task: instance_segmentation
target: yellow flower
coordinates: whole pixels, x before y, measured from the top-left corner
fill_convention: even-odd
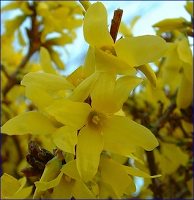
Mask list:
[[[177,82],[179,82],[179,87],[176,101],[178,108],[184,108],[188,107],[191,103],[193,98],[193,63],[192,54],[187,38],[184,36],[180,36],[179,40],[175,43],[173,51],[166,58],[163,65],[163,77],[164,83],[168,84],[169,85],[171,90],[175,90],[177,86]],[[179,72],[182,71],[182,73]],[[174,77],[173,79],[171,78]]]
[[[63,99],[59,99],[61,100],[56,100],[53,104],[45,109],[49,115],[53,116],[56,120],[65,125],[75,130],[79,130],[78,141],[76,149],[76,153],[77,167],[80,175],[85,182],[87,182],[93,178],[97,171],[99,163],[100,155],[106,145],[107,148],[110,143],[110,150],[112,146],[112,142],[116,143],[123,145],[127,145],[129,149],[130,147],[132,152],[135,150],[135,146],[141,146],[145,149],[149,151],[154,149],[158,144],[157,140],[151,132],[146,128],[123,116],[111,115],[95,108],[85,103],[79,102],[74,102],[69,100]],[[109,150],[108,148],[105,150]]]
[[[146,35],[144,36],[125,38],[120,39],[114,44],[113,40],[108,30],[107,17],[107,12],[104,6],[100,1],[91,5],[87,10],[85,15],[83,27],[84,35],[86,42],[90,44],[95,50],[95,54],[96,62],[100,63],[96,65],[96,70],[109,72],[117,74],[133,74],[137,72],[134,67],[152,62],[157,60],[163,56],[168,47],[167,43],[161,38],[157,36]],[[100,62],[104,62],[102,66]]]
[[[31,194],[32,188],[33,186],[26,187],[24,188],[25,185],[27,180],[26,177],[24,177],[19,180],[16,179],[10,175],[4,173],[1,178],[1,199],[24,199],[29,198],[30,194]]]
[[[135,150],[135,146],[141,146],[147,150],[151,150],[157,146],[158,142],[152,133],[146,128],[123,116],[111,115],[120,110],[129,93],[141,80],[139,78],[131,76],[125,76],[121,77],[115,82],[116,77],[112,74],[104,72],[97,72],[87,78],[89,79],[93,76],[99,77],[93,86],[97,88],[104,87],[106,89],[102,92],[95,88],[91,93],[92,99],[92,107],[88,104],[81,102],[75,102],[65,99],[56,99],[48,104],[40,95],[36,98],[37,94],[42,94],[29,88],[31,98],[37,102],[41,102],[42,109],[48,113],[43,114],[35,111],[22,114],[10,120],[4,125],[2,127],[1,132],[11,135],[15,134],[18,135],[29,133],[34,134],[52,134],[54,141],[57,146],[70,153],[75,154],[74,147],[77,143],[77,148],[76,153],[78,170],[84,181],[91,180],[97,171],[100,155],[104,147],[108,150],[112,150],[113,146],[117,146],[118,149],[121,148],[121,154],[127,149],[126,153],[129,154]],[[51,74],[28,73],[25,77],[22,82],[28,88],[34,83],[36,88],[42,87],[44,92],[48,90],[55,90],[64,87],[69,87],[65,80],[58,76]],[[52,123],[51,118],[57,120],[58,125]],[[77,140],[77,130],[80,130]],[[112,97],[117,101],[110,101]],[[109,83],[104,81],[108,79]],[[45,116],[49,114],[52,117]],[[41,77],[45,77],[44,81]],[[62,137],[65,141],[61,141]],[[55,84],[52,83],[56,80]],[[84,95],[88,95],[83,92]]]
[[[95,177],[94,180],[90,180],[87,184],[83,182],[80,176],[76,165],[77,159],[72,160],[67,163],[61,168],[60,173],[55,179],[48,181],[39,181],[34,183],[39,191],[45,191],[49,189],[53,188],[52,192],[53,193],[49,195],[54,199],[70,199],[72,196],[77,199],[95,199],[101,196],[98,187],[102,187],[105,183],[108,184],[111,189],[110,195],[115,194],[115,198],[121,198],[123,194],[130,194],[136,190],[136,186],[131,178],[128,174],[147,178],[152,178],[160,176],[160,175],[155,176],[151,176],[141,171],[128,166],[124,166],[116,162],[107,155],[103,153],[100,157],[98,172]],[[118,176],[115,175],[118,174]]]
[[[74,199],[96,199],[95,195],[92,193],[81,179],[76,166],[76,160],[72,160],[67,163],[61,168],[60,173],[55,179],[48,181],[43,181],[35,182],[35,184],[39,191],[45,191],[51,188],[53,188],[52,194],[50,194],[52,199],[71,199],[73,195]]]

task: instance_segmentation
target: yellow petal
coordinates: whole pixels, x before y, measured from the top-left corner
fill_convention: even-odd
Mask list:
[[[87,42],[92,46],[94,47],[95,46],[99,48],[105,46],[107,46],[113,44],[113,40],[108,30],[107,17],[107,13],[106,9],[102,3],[101,2],[97,2],[97,3],[92,4],[88,9],[85,15],[83,27],[84,35],[86,42]]]
[[[132,179],[130,178],[131,179],[131,183],[127,188],[124,193],[127,195],[131,195],[132,193],[136,192],[136,186]],[[130,177],[130,176],[129,175],[129,177]]]
[[[86,79],[85,78],[83,74],[83,66],[81,66],[79,67],[68,76],[66,77],[68,78],[66,78],[68,82],[72,84],[76,87],[81,83],[82,79]]]
[[[122,116],[118,116],[114,115],[116,116],[111,116],[106,122],[103,127],[103,131],[104,137],[111,139],[116,142],[128,145],[142,146],[145,150],[151,151],[152,150],[157,146],[158,146],[158,142],[157,140],[151,131],[145,127],[133,121],[128,118]]]
[[[82,179],[81,178],[78,172],[76,164],[76,160],[73,160],[68,162],[62,167],[61,172],[65,174],[73,179],[78,180]]]
[[[18,31],[18,39],[21,46],[26,46],[26,43],[24,39],[20,29]]]
[[[121,22],[119,28],[119,32],[125,37],[131,37],[132,36],[130,31],[126,24],[123,22]]]
[[[96,197],[99,196],[99,188],[98,184],[94,181],[91,181],[91,190]]]
[[[15,9],[19,7],[19,2],[17,1],[13,1],[15,2],[12,2],[8,4],[1,8],[1,12],[2,12]]]
[[[24,76],[24,77],[22,81],[21,80],[21,84],[26,86],[30,84],[34,84],[35,85],[40,86],[44,89],[53,90],[61,90],[70,89],[74,89],[75,87],[71,84],[64,78],[61,76],[51,74],[47,73],[31,72]]]
[[[137,66],[149,63],[157,60],[163,56],[168,47],[166,44],[165,40],[157,36],[147,35],[145,36],[141,36],[128,38],[124,38],[119,40],[115,43],[115,48],[117,56],[131,66]]]
[[[176,47],[179,45],[176,45],[176,46],[172,52],[170,53],[164,61],[164,64],[162,65],[163,67],[168,69],[172,69],[177,72],[180,70],[182,62],[179,58],[178,51],[177,53],[177,49]]]
[[[63,126],[58,129],[52,134],[53,140],[57,147],[66,152],[68,152],[74,154],[75,154],[75,146],[77,143],[77,130],[71,128],[66,126]]]
[[[130,31],[131,32],[133,28],[136,23],[141,17],[139,14],[138,16],[136,16],[132,19],[131,24],[129,29]]]
[[[72,195],[72,188],[73,186],[71,182],[69,182],[65,179],[65,175],[63,175],[58,185],[56,187],[55,186],[52,194],[52,198],[55,199],[71,199]]]
[[[189,156],[186,152],[183,151],[180,147],[173,144],[164,144],[162,147],[162,151],[163,155],[164,155],[169,158],[167,159],[172,161],[171,162],[172,166],[174,162],[174,164],[176,163],[178,164],[177,168],[180,166],[178,165],[186,166],[188,162]]]
[[[50,55],[47,49],[43,47],[41,47],[40,50],[40,60],[41,66],[44,72],[54,74],[55,74],[56,76],[57,72],[52,65]]]
[[[14,33],[16,29],[18,29],[23,22],[26,18],[28,16],[24,15],[20,15],[22,16],[18,16],[12,19],[8,20],[5,21],[5,26],[6,30],[5,34],[9,37],[11,37],[13,33]]]
[[[93,73],[93,74],[84,80],[79,84],[68,98],[69,99],[71,99],[73,101],[82,101],[86,100],[89,95],[89,94],[91,91],[93,86],[97,79],[98,79],[99,75],[98,73]]]
[[[183,72],[182,79],[180,85],[178,89],[177,100],[176,98],[177,107],[180,108],[187,108],[191,103],[193,99],[193,84],[189,82],[185,75],[184,74]]]
[[[132,154],[129,154],[127,157],[131,158],[143,165],[144,165],[144,161],[143,161],[137,157]]]
[[[138,66],[137,69],[141,71],[148,79],[150,82],[153,88],[156,88],[157,83],[157,79],[155,74],[153,70],[149,64],[145,64],[145,65]]]
[[[56,100],[53,104],[45,109],[50,115],[55,117],[57,121],[61,122],[61,123],[77,130],[84,126],[86,124],[87,118],[91,110],[91,108],[88,104],[80,102],[74,102],[69,100],[63,99],[59,99],[61,100]]]
[[[99,170],[101,174],[103,181],[111,185],[117,195],[121,197],[127,188],[131,183],[132,181],[124,169],[122,165],[119,164],[113,160],[109,158],[102,156],[101,155]]]
[[[193,1],[186,1],[186,5],[184,6],[188,13],[193,17]]]
[[[34,111],[30,111],[30,112],[25,113],[17,116],[11,119],[7,122],[1,127],[1,132],[10,135],[21,135],[29,133],[32,134],[49,134],[56,130],[56,129],[49,119],[44,115],[38,112]]]
[[[106,183],[103,181],[102,180],[99,184],[99,199],[111,199],[109,198],[114,199],[121,199],[115,192],[113,188],[107,183]]]
[[[132,36],[132,32],[133,28],[136,23],[140,18],[140,16],[137,16],[133,18],[129,27],[129,29],[122,21],[119,28],[119,32],[123,35],[125,36],[123,37],[131,37]]]
[[[50,39],[47,40],[48,43],[52,45],[58,45],[63,46],[68,43],[72,43],[72,38],[68,35],[64,33],[63,35],[62,33],[60,37],[58,37]],[[63,67],[62,69],[64,69]]]
[[[81,3],[85,10],[86,12],[88,9],[91,5],[92,4],[88,1],[80,1],[80,3]]]
[[[156,175],[152,176],[144,172],[139,170],[132,167],[127,166],[123,166],[127,173],[130,175],[141,177],[146,178],[154,178],[161,177],[161,175]]]
[[[168,42],[167,44],[166,42],[166,44],[168,48],[163,57],[166,57],[170,55],[175,49],[178,45],[177,43]]]
[[[56,64],[57,68],[64,70],[65,69],[65,65],[62,61],[60,57],[60,55],[56,50],[55,52],[52,48],[51,50],[49,50],[52,61]]]
[[[113,56],[115,55],[108,54],[105,52],[99,49],[95,48],[95,53],[96,67],[96,71],[99,72],[107,72],[115,74],[121,74],[130,75],[134,75],[136,72],[136,70],[130,65],[125,61],[123,60],[119,57]]]
[[[122,108],[123,104],[127,99],[132,90],[139,84],[142,82],[142,79],[135,76],[122,76],[124,77],[120,77],[116,82],[114,90],[114,98],[116,103],[118,107],[118,110]]]
[[[47,182],[45,181],[46,182],[41,181],[35,182],[36,188],[38,188],[39,191],[44,191],[50,188],[52,188],[58,185],[59,184],[61,179],[63,175],[63,173],[60,173],[56,178],[52,180]]]
[[[188,161],[188,154],[184,153],[179,147],[173,144],[161,143],[161,154],[155,156],[156,159],[159,160],[160,167],[162,171],[162,174],[171,174],[177,171],[177,170],[180,166],[181,165],[186,166],[186,165]],[[158,151],[154,151],[154,153],[158,153]],[[169,161],[172,164],[168,165]]]
[[[96,197],[94,195],[88,188],[84,183],[84,182],[80,180],[76,180],[73,188],[72,194],[75,199],[96,199]]]
[[[189,65],[191,64],[185,63],[183,61],[183,66],[184,72],[183,72],[187,79],[192,85],[193,83],[193,65]]]
[[[36,10],[37,14],[43,17],[46,17],[44,16],[49,15],[49,7],[48,3],[44,2],[39,2],[37,6],[36,5]]]
[[[52,97],[41,88],[36,86],[36,85],[31,84],[26,87],[25,96],[29,99],[34,103],[36,104],[39,110],[39,111],[43,111],[45,107],[47,107],[53,103],[56,99]]]
[[[20,9],[25,13],[23,14],[29,15],[31,15],[35,12],[33,10],[28,7],[30,7],[29,2],[25,1],[24,2],[20,1],[20,7],[19,5]]]
[[[77,162],[76,161],[78,171],[83,181],[87,182],[92,179],[97,172],[97,171],[99,164],[100,155],[102,151],[103,147],[103,138],[100,132],[95,129],[91,129],[87,126],[86,126],[80,130],[78,137],[77,152],[76,158]]]
[[[113,98],[113,92],[115,84],[116,78],[117,77],[113,74],[104,72],[100,72],[99,75],[98,79],[95,83],[92,89],[91,94],[92,103],[92,107],[106,113],[113,113],[118,110],[116,106],[115,102]]]
[[[181,17],[179,18],[165,19],[153,25],[153,27],[158,27],[164,31],[169,31],[175,29],[180,29],[185,27],[186,20],[183,18]]]
[[[104,140],[104,149],[110,151],[112,153],[119,154],[125,156],[130,155],[133,151],[134,153],[136,149],[135,146],[131,145],[126,145],[114,142],[115,141],[109,140],[109,139],[105,137]]]
[[[10,199],[29,199],[30,196],[32,192],[33,186],[31,186],[23,188],[17,192],[11,197],[8,198]]]
[[[21,185],[21,183],[16,179],[10,175],[9,175],[6,173],[4,173],[1,178],[1,195],[6,196],[4,197],[9,197],[14,195],[19,189]]]
[[[88,51],[86,55],[86,56],[83,66],[83,73],[85,77],[87,77],[94,73],[95,69],[95,61],[94,52],[94,48],[91,46],[89,46]]]
[[[177,51],[179,56],[182,61],[191,64],[189,65],[193,65],[193,61],[192,54],[189,44],[188,39],[185,37],[183,37],[178,43]]]

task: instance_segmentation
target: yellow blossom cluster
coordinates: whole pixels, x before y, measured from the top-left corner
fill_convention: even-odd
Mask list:
[[[47,145],[49,149],[56,148],[51,159],[42,164],[47,151],[34,148],[27,157],[27,161],[32,167],[24,170],[42,170],[39,178],[32,181],[35,185],[35,191],[31,192],[32,186],[28,184],[24,187],[26,179],[17,180],[5,172],[1,178],[3,199],[18,198],[27,199],[31,198],[36,199],[111,199],[131,198],[136,189],[133,176],[145,178],[145,185],[151,184],[149,178],[158,179],[161,175],[172,174],[181,165],[186,167],[189,157],[169,136],[172,127],[170,119],[172,113],[179,117],[182,110],[188,108],[192,103],[193,70],[192,55],[187,38],[186,32],[180,32],[187,27],[184,20],[161,21],[153,26],[159,28],[158,35],[148,35],[133,37],[131,31],[136,19],[133,22],[128,34],[114,42],[113,38],[108,29],[107,11],[102,2],[91,3],[87,2],[81,2],[84,8],[83,31],[84,37],[89,46],[88,51],[83,64],[67,77],[62,76],[56,68],[63,69],[59,55],[53,49],[54,45],[62,46],[67,43],[71,43],[74,38],[74,28],[80,26],[82,22],[74,17],[75,14],[82,14],[82,10],[76,2],[48,1],[33,2],[32,6],[27,2],[18,1],[12,3],[3,10],[14,9],[19,5],[25,16],[31,15],[35,28],[40,28],[39,23],[44,25],[41,31],[37,31],[40,54],[40,69],[29,71],[22,78],[20,87],[25,94],[24,101],[27,109],[29,100],[35,108],[21,111],[1,126],[1,133],[13,137],[27,136],[38,140],[49,141]],[[188,138],[182,142],[190,142],[190,122],[184,119],[180,119],[183,126],[187,127],[186,133]],[[160,170],[153,172],[149,158],[150,154],[155,157]],[[173,36],[168,43],[166,37],[162,38],[160,34],[166,31],[172,31]],[[46,35],[55,31],[61,33],[60,37],[52,39],[47,39]],[[156,76],[149,63],[154,62],[159,67]],[[133,98],[129,97],[130,93],[141,83],[141,88],[139,92],[133,94]],[[146,76],[150,83],[137,76],[139,70]],[[42,21],[33,21],[35,15],[39,15]],[[126,26],[124,25],[120,32],[127,32]],[[173,130],[180,131],[181,127],[175,126]],[[169,159],[172,167],[167,167]],[[167,26],[170,22],[176,26]],[[172,157],[172,152],[176,152],[176,156]],[[52,60],[58,67],[53,67]],[[30,29],[27,34],[32,37]],[[69,30],[68,35],[63,29]],[[4,93],[5,99],[9,93]],[[4,87],[9,80],[5,80]],[[37,45],[32,42],[30,46]],[[63,18],[67,18],[65,24]],[[186,5],[186,9],[190,11]]]

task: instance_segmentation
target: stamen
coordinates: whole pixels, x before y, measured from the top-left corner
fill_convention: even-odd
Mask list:
[[[92,121],[93,123],[97,125],[99,123],[100,119],[98,116],[93,116]]]
[[[109,50],[105,50],[105,51],[107,54],[111,54],[113,53]]]

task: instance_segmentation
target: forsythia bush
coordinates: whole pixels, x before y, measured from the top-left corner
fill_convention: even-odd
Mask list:
[[[149,199],[193,199],[193,86],[193,59],[189,37],[193,37],[193,2],[186,1],[185,8],[191,17],[191,21],[187,21],[183,18],[166,19],[153,25],[156,31],[156,35],[133,36],[132,29],[139,17],[134,18],[129,28],[122,22],[119,30],[122,13],[121,8],[115,11],[112,22],[107,22],[107,11],[102,2],[92,3],[86,1],[14,1],[1,9],[2,13],[11,10],[20,9],[22,14],[10,20],[5,21],[5,31],[1,38],[1,137],[2,141],[1,158],[1,199]],[[74,72],[66,77],[61,73],[65,68],[65,62],[57,50],[73,42],[76,37],[76,28],[83,26],[83,34],[86,42],[89,46],[83,65],[78,67]],[[26,20],[30,25],[26,29],[27,39],[23,35],[21,24]],[[138,182],[137,176],[143,179],[143,185],[138,193],[134,193]],[[22,48],[16,51],[14,47],[16,38]],[[118,31],[123,35],[120,39],[116,39]],[[111,31],[107,30],[109,23]],[[27,49],[26,54],[22,49]],[[33,59],[34,54],[38,59]]]

